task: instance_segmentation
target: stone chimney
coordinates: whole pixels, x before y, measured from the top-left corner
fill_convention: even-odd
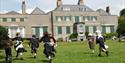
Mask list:
[[[61,5],[62,5],[62,0],[57,0],[57,7]]]
[[[110,13],[110,7],[108,5],[106,8],[106,12],[109,13]]]
[[[79,0],[78,3],[78,5],[84,5],[84,1],[83,0]]]
[[[22,14],[26,14],[26,7],[25,0],[22,0]]]

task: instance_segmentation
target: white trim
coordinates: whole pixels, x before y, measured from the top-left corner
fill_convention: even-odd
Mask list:
[[[22,27],[22,37],[25,37],[25,27]]]
[[[75,16],[73,16],[72,20],[73,18],[73,22],[75,22]]]
[[[43,35],[43,28],[42,27],[38,28],[40,29],[40,37],[44,36]]]
[[[89,33],[93,33],[93,27],[91,26],[89,26]]]
[[[48,25],[42,24],[38,24],[30,26],[33,27],[40,27],[47,26],[48,28]]]
[[[102,26],[115,26],[115,24],[102,24]]]
[[[12,36],[11,31],[10,27],[9,26],[8,31],[9,37],[12,37],[11,34]]]
[[[83,17],[79,16],[79,22],[82,22],[82,18]]]
[[[32,28],[32,35],[35,35],[35,28]]]
[[[17,32],[20,32],[21,33],[20,27],[17,27]]]
[[[106,33],[111,33],[110,27],[106,27]]]

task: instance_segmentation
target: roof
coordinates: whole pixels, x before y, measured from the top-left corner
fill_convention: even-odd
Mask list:
[[[57,7],[55,11],[91,11],[89,12],[93,11],[95,10],[93,10],[87,6],[83,5],[59,5],[61,6]]]
[[[106,12],[106,11],[102,9],[98,9],[97,12],[99,12],[100,15],[111,15],[111,14]]]
[[[5,14],[21,14],[15,11],[11,11]]]
[[[35,15],[40,14],[45,14],[44,11],[43,11],[37,7],[32,11],[31,15],[32,14],[37,14]]]

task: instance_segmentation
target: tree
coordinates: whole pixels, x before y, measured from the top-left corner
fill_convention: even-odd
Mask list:
[[[5,39],[3,38],[7,36],[8,36],[8,32],[6,28],[1,26],[0,27],[0,48],[4,47],[3,46],[1,40]]]
[[[119,19],[118,20],[118,25],[117,30],[118,36],[123,35],[121,34],[125,34],[125,27],[124,29],[125,25],[125,9],[121,10]]]
[[[124,9],[120,11],[120,16],[125,16],[125,9]]]

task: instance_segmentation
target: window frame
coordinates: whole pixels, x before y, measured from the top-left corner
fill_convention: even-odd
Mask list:
[[[16,18],[11,18],[11,22],[16,22]]]
[[[2,22],[7,22],[7,18],[2,18]]]
[[[62,26],[58,26],[57,28],[57,32],[58,34],[62,34]]]

